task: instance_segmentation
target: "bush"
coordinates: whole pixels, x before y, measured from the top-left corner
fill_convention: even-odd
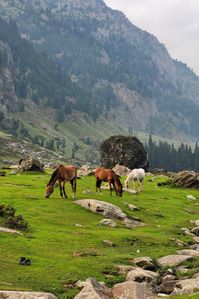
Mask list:
[[[0,204],[0,217],[4,218],[4,224],[8,227],[14,229],[18,229],[25,230],[28,228],[28,224],[24,219],[22,215],[20,215],[16,216],[15,213],[16,211],[14,207],[7,205],[9,206],[3,205],[5,204]]]
[[[26,230],[28,227],[28,223],[24,220],[22,215],[17,215],[19,216],[10,216],[5,219],[5,225],[9,227],[9,228],[16,229]]]
[[[14,215],[16,211],[14,207],[8,205],[8,206],[3,205],[5,204],[1,204],[0,207],[0,217],[5,217],[14,216]]]

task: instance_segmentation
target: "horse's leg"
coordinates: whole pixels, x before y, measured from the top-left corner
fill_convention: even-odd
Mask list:
[[[140,179],[139,178],[137,179],[138,183],[138,191],[142,191],[142,183]]]
[[[96,193],[98,190],[101,194],[101,189],[100,189],[102,181],[98,178],[96,180]]]
[[[62,186],[61,181],[59,181],[60,192],[60,196],[63,197]]]
[[[134,189],[135,191],[136,189],[136,182],[135,181],[137,180],[133,179]]]
[[[141,189],[143,192],[144,179],[141,179]]]
[[[70,181],[72,188],[73,194],[73,198],[77,197],[76,196],[76,178],[74,178]]]
[[[63,189],[64,197],[67,198],[67,193],[66,195],[65,187],[66,181],[64,181],[63,184]]]

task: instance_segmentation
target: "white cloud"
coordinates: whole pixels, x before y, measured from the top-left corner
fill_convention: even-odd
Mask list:
[[[166,46],[172,57],[187,63],[189,67],[193,68],[196,73],[199,74],[199,61],[198,57],[199,49],[199,41],[198,37],[199,33],[199,0],[120,0],[105,0],[105,3],[112,8],[123,11],[132,23],[140,28],[153,34]]]

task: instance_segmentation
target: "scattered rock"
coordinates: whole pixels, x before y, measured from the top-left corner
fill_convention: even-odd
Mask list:
[[[50,293],[34,292],[27,292],[9,291],[1,291],[0,289],[0,298],[5,299],[37,299],[56,299],[58,298],[54,295]]]
[[[0,176],[2,176],[2,177],[6,176],[6,172],[5,171],[1,171],[3,172],[0,172]]]
[[[177,245],[182,247],[183,246],[187,245],[188,244],[176,238],[171,238],[170,240],[176,244]]]
[[[135,268],[127,274],[126,280],[129,281],[135,281],[140,283],[143,282],[152,283],[156,283],[159,276],[158,274],[152,271],[141,269],[143,268],[136,267],[138,268]]]
[[[197,236],[199,236],[199,227],[196,227],[192,229],[191,232],[195,234]]]
[[[89,189],[87,189],[83,191],[83,194],[89,194],[94,193]]]
[[[155,296],[153,291],[151,287],[148,285],[144,283],[140,283],[133,281],[125,281],[127,282],[120,283],[113,286],[113,298],[116,299],[145,299],[143,298],[150,299],[154,299],[159,298]]]
[[[194,244],[189,247],[194,250],[199,251],[199,244],[197,243],[198,244]],[[198,237],[197,236],[197,238],[198,238]]]
[[[124,191],[131,194],[137,194],[140,193],[136,190],[128,188],[123,188],[123,192]]]
[[[93,199],[83,199],[81,200],[76,200],[75,203],[93,212],[104,215],[106,217],[112,219],[124,220],[127,216],[120,208],[112,204],[105,202]]]
[[[44,172],[44,165],[43,165],[36,159],[32,157],[27,157],[23,159],[22,158],[19,162],[18,169],[20,171],[33,171]]]
[[[199,256],[199,251],[191,249],[185,249],[183,250],[178,250],[177,252],[178,254],[187,255],[195,257]]]
[[[135,267],[127,265],[117,265],[115,266],[118,273],[121,274],[126,274],[134,269],[135,269]]]
[[[183,266],[178,266],[180,267],[177,267],[176,271],[183,275],[188,273],[189,269],[187,267]]]
[[[196,200],[196,197],[192,195],[188,195],[185,197],[189,200]]]
[[[179,187],[192,188],[199,188],[199,174],[193,171],[191,171],[185,170],[187,171],[183,171],[176,173],[178,174],[174,174],[174,176],[172,180],[172,183]]]
[[[113,170],[117,175],[122,176],[128,176],[130,174],[131,170],[130,168],[129,170],[129,168],[122,165],[117,164],[113,169]]]
[[[198,236],[194,236],[193,239],[196,243],[199,243],[199,237]]]
[[[0,232],[3,232],[15,234],[24,235],[22,233],[17,230],[5,228],[4,227],[0,227]]]
[[[174,290],[174,288],[177,282],[177,280],[169,280],[165,282],[158,286],[157,287],[157,292],[163,293],[166,294],[171,294]]]
[[[81,291],[78,295],[76,295],[74,299],[109,299],[111,296],[112,298],[112,290],[109,288],[105,286],[106,285],[98,282],[93,278],[89,278],[85,281],[83,289]]]
[[[134,258],[132,261],[135,265],[146,270],[153,270],[155,267],[155,265],[153,261],[150,257],[137,257],[139,258]]]
[[[178,283],[175,286],[174,290],[171,294],[171,295],[184,294],[190,294],[194,293],[199,292],[199,277],[197,277],[195,278],[187,279],[176,282]]]
[[[195,225],[198,226],[199,226],[199,219],[197,220],[195,220]]]
[[[77,171],[77,176],[83,177],[81,176],[87,176],[93,174],[94,174],[93,170],[90,169],[92,168],[88,165],[82,165]]]
[[[126,227],[130,228],[138,226],[142,226],[144,225],[143,223],[138,221],[138,219],[130,218],[118,207],[112,204],[105,202],[93,199],[85,199],[81,200],[76,200],[75,203],[95,213],[101,214],[106,217],[110,219],[122,220]]]
[[[123,222],[127,228],[132,228],[140,226],[144,226],[144,222],[143,224],[140,219],[137,217],[133,217],[135,218],[125,218],[123,221]]]
[[[114,247],[115,247],[115,243],[114,245],[110,240],[103,240],[102,243],[107,246]]]
[[[116,227],[117,226],[116,222],[111,219],[105,219],[107,218],[103,219],[100,221],[100,224],[112,227]]]
[[[128,204],[128,208],[132,211],[134,211],[141,210],[139,208],[131,204]]]
[[[167,255],[169,256],[165,256],[158,259],[157,262],[158,266],[163,267],[169,267],[176,266],[186,261],[194,259],[193,258],[193,256],[185,255]]]
[[[193,236],[193,235],[189,229],[187,228],[181,228],[181,231],[186,235]]]

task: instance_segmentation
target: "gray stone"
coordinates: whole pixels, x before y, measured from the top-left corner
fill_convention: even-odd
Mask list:
[[[178,254],[187,255],[195,257],[199,256],[199,251],[191,249],[185,249],[183,250],[178,250],[177,252]]]
[[[135,227],[137,226],[141,226],[145,225],[141,222],[132,218],[127,217],[127,215],[118,207],[112,204],[105,202],[93,199],[84,199],[80,200],[76,200],[75,203],[95,213],[100,214],[108,218],[108,219],[112,219],[119,220],[123,221],[124,225],[129,228]]]
[[[102,219],[100,222],[100,224],[112,227],[116,227],[117,226],[116,222],[111,219]]]
[[[0,232],[10,233],[15,234],[24,235],[22,233],[17,230],[5,228],[4,227],[0,227]]]
[[[167,294],[171,294],[174,290],[174,288],[177,282],[177,280],[169,280],[167,281],[166,281],[159,286],[157,288],[158,292]]]
[[[21,171],[33,171],[44,172],[44,165],[43,165],[36,159],[32,157],[27,157],[25,158],[20,160],[19,163],[18,170]]]
[[[179,265],[184,262],[188,260],[192,260],[193,258],[193,256],[185,255],[167,255],[169,256],[165,256],[158,259],[157,262],[158,266],[163,267],[171,267]]]
[[[176,173],[178,174],[174,174],[174,176],[172,180],[172,183],[179,187],[192,188],[199,188],[199,177],[198,173],[197,173],[193,171],[189,171],[185,170],[187,171],[183,171]]]
[[[195,221],[195,225],[199,227],[199,219],[198,219],[196,220]]]
[[[134,211],[141,210],[139,208],[131,204],[128,204],[128,208],[132,211]]]
[[[131,194],[138,194],[138,191],[130,188],[123,188],[123,192],[124,191]]]
[[[116,299],[154,299],[158,298],[154,293],[151,287],[148,285],[144,283],[140,283],[133,281],[125,281],[127,282],[120,283],[113,286],[113,298]]]
[[[36,292],[27,292],[9,291],[0,291],[0,298],[3,299],[56,299],[58,298],[54,295],[50,293]]]
[[[199,244],[199,237],[198,236],[194,236],[193,239],[195,242]]]
[[[112,297],[112,290],[109,288],[105,286],[105,284],[97,282],[94,278],[89,278],[85,281],[83,289],[81,291],[78,295],[76,295],[74,299],[108,299]]]
[[[191,232],[197,236],[199,236],[199,227],[196,227],[192,229]]]
[[[185,197],[189,200],[196,200],[196,197],[192,195],[188,195]]]
[[[178,282],[175,286],[174,290],[171,295],[184,294],[190,294],[194,293],[199,292],[199,277],[195,277],[197,278],[186,279]]]
[[[95,213],[101,214],[106,217],[112,219],[124,220],[127,216],[120,208],[112,204],[105,202],[93,199],[83,199],[81,200],[76,200],[75,203]]]
[[[134,258],[132,261],[135,265],[142,268],[147,270],[148,269],[150,270],[154,268],[155,266],[153,260],[149,257],[137,257],[139,258]]]
[[[181,228],[181,230],[185,235],[189,235],[191,236],[194,234],[192,233],[191,232],[188,228]]]
[[[113,169],[113,170],[117,175],[122,176],[128,176],[130,174],[131,170],[131,169],[122,165],[117,164]]]
[[[152,271],[141,269],[143,268],[136,267],[138,268],[135,268],[127,274],[126,280],[129,281],[145,282],[150,283],[156,283],[159,276],[160,275]]]
[[[134,269],[135,269],[135,267],[128,265],[116,265],[115,267],[116,269],[119,274],[126,274]]]
[[[115,243],[114,245],[110,240],[103,240],[102,243],[107,246],[114,247],[115,247]]]

